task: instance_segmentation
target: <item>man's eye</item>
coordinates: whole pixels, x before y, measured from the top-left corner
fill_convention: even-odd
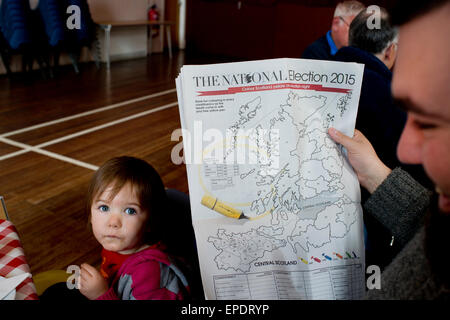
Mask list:
[[[423,130],[435,129],[437,126],[435,124],[418,121],[415,121],[415,122],[417,126],[418,127]]]
[[[132,215],[133,215],[137,213],[135,209],[131,208],[126,208],[125,211],[127,214]]]
[[[109,211],[109,207],[105,205],[102,205],[98,207],[99,210],[103,212],[105,212]]]

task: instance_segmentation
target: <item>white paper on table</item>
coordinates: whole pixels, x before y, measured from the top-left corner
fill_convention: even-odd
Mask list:
[[[26,273],[7,278],[3,277],[0,276],[0,299],[3,300],[9,300],[14,299],[15,295],[12,294],[14,290],[14,294],[15,292],[15,288],[21,284],[25,279],[31,276],[31,274],[29,273]]]

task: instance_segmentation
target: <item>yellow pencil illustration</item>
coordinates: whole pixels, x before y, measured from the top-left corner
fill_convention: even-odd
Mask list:
[[[227,217],[233,218],[236,219],[250,219],[244,215],[242,211],[229,206],[220,201],[219,199],[208,195],[204,195],[201,201],[201,204]]]

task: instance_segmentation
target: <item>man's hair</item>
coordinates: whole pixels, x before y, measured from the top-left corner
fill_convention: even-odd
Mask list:
[[[353,1],[346,1],[338,3],[335,9],[334,16],[335,17],[342,16],[340,17],[354,16],[358,14],[362,10],[365,8],[364,4],[363,4],[358,1],[357,1],[351,0]]]
[[[450,0],[396,0],[391,3],[387,8],[391,17],[391,21],[393,25],[401,25],[406,23],[434,9],[444,5],[450,3]]]
[[[364,10],[359,13],[354,19],[350,25],[349,32],[349,46],[356,47],[367,52],[374,54],[378,54],[388,47],[391,43],[396,41],[398,33],[397,28],[393,27],[389,21],[389,17],[385,9],[381,8],[380,15],[380,23],[379,28],[375,27],[369,29],[368,19],[372,18],[373,12]]]
[[[163,183],[157,171],[148,163],[144,160],[132,157],[123,156],[110,159],[101,166],[95,173],[91,180],[88,190],[86,201],[86,210],[89,216],[89,222],[91,215],[91,207],[94,202],[109,187],[113,187],[109,195],[112,200],[123,187],[126,183],[130,183],[139,202],[139,206],[148,213],[147,228],[149,231],[144,234],[144,242],[148,244],[152,244],[160,240],[162,236],[163,222],[163,215],[166,210],[167,199]]]

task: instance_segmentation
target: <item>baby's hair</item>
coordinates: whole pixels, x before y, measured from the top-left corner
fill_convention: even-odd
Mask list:
[[[136,195],[142,210],[146,210],[149,216],[147,222],[146,231],[144,235],[144,243],[151,244],[158,242],[162,239],[163,220],[161,216],[165,213],[167,197],[163,183],[157,171],[148,163],[141,159],[125,156],[110,159],[103,164],[96,172],[92,178],[88,190],[86,204],[86,209],[90,221],[91,213],[91,207],[96,198],[100,196],[108,187],[112,186],[109,200],[113,199],[126,183],[130,182]]]

